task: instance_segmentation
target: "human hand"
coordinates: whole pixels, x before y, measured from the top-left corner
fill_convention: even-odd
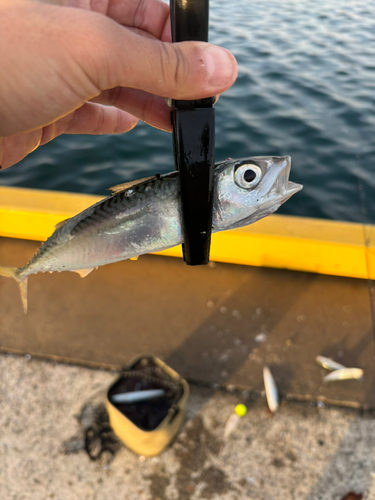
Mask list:
[[[16,163],[32,151],[61,134],[96,134],[121,133],[131,130],[137,124],[138,118],[155,127],[170,131],[170,111],[165,103],[165,97],[176,99],[197,99],[219,94],[229,88],[237,77],[237,67],[234,57],[224,49],[200,42],[187,42],[171,44],[169,6],[160,0],[52,0],[45,2],[34,0],[0,0],[0,44],[1,66],[0,91],[0,166],[6,168]]]

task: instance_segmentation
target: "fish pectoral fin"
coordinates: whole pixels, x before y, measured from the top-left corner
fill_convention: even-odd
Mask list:
[[[130,260],[137,261],[139,257],[140,256],[133,256],[135,257],[131,257]]]
[[[88,268],[90,269],[85,269],[77,270],[73,271],[79,274],[82,279],[92,272],[92,271],[97,268]]]
[[[55,230],[59,229],[60,228],[66,224],[70,219],[69,217],[68,219],[66,219],[62,221],[61,221],[55,225]]]
[[[109,190],[114,194],[118,193],[127,189],[128,189],[133,186],[149,180],[153,178],[153,176],[149,177],[131,181],[113,186],[107,189]]]

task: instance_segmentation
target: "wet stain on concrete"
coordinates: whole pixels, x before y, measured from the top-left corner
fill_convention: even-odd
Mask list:
[[[222,448],[222,441],[215,436],[210,430],[205,427],[202,417],[198,415],[187,424],[183,431],[178,437],[173,445],[173,449],[175,456],[178,461],[180,466],[173,479],[162,473],[158,472],[151,476],[150,491],[152,500],[161,499],[166,499],[165,492],[167,487],[172,483],[177,490],[179,500],[189,500],[199,487],[200,498],[210,500],[214,495],[221,494],[231,491],[238,493],[239,491],[236,485],[229,481],[224,471],[215,465],[210,460],[210,456],[217,456]]]
[[[274,458],[272,461],[272,465],[276,467],[276,468],[280,468],[284,467],[284,463],[282,459],[278,458]]]
[[[150,492],[152,500],[157,500],[157,499],[161,500],[166,498],[166,489],[170,483],[170,478],[164,474],[156,472],[155,473],[147,477],[147,479],[150,479]]]
[[[218,440],[215,435],[210,432],[204,425],[202,417],[198,415],[187,424],[185,431],[180,434],[173,447],[176,456],[182,465],[192,471],[197,471],[201,470],[210,453],[216,455],[219,453],[221,446],[221,440]]]
[[[297,457],[293,451],[287,451],[285,455],[288,460],[289,458],[290,462],[294,462],[297,461]]]
[[[171,446],[179,467],[175,474],[168,473],[162,465],[158,465],[150,475],[144,477],[149,480],[150,500],[167,500],[167,487],[177,490],[178,500],[188,500],[199,491],[199,497],[206,500],[210,500],[216,495],[221,495],[231,491],[237,494],[241,493],[241,484],[229,481],[224,471],[213,462],[212,458],[218,456],[223,446],[223,441],[205,426],[203,419],[199,414],[192,418]],[[103,403],[88,402],[83,406],[77,418],[80,428],[78,432],[63,443],[62,451],[67,454],[85,451],[91,460],[99,461],[104,467],[108,466],[122,445],[110,427],[107,412]],[[220,424],[212,421],[212,430]]]
[[[201,475],[199,479],[205,483],[201,491],[201,497],[206,499],[210,499],[216,494],[223,494],[229,491],[239,491],[232,484],[228,482],[225,473],[221,469],[211,466],[208,468],[203,470]]]
[[[340,499],[343,500],[362,500],[363,496],[361,493],[357,494],[353,492],[350,492],[346,494]]]

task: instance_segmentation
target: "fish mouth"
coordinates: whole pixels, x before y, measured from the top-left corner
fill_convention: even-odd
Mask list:
[[[288,182],[287,189],[285,194],[288,198],[295,194],[296,193],[302,190],[303,186],[300,184],[289,181]]]
[[[279,163],[276,167],[275,174],[276,178],[273,185],[269,191],[266,196],[269,200],[273,202],[277,200],[283,203],[293,195],[301,190],[303,187],[302,185],[289,181],[289,177],[291,168],[291,164],[290,157],[284,157],[280,159]]]

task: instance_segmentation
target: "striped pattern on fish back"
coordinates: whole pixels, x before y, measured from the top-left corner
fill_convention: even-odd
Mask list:
[[[109,197],[103,200],[86,211],[82,213],[83,217],[76,219],[74,225],[69,228],[69,233],[74,236],[91,227],[96,224],[106,220],[110,217],[124,211],[128,210],[130,216],[133,209],[137,212],[142,209],[142,202],[145,206],[148,201],[154,200],[168,196],[177,196],[178,192],[176,188],[177,172],[162,176],[156,176],[148,180],[132,186]]]
[[[76,236],[102,222],[109,218],[117,213],[128,210],[130,216],[133,208],[135,213],[142,210],[142,201],[146,208],[147,200],[160,199],[160,201],[167,196],[175,197],[179,195],[178,178],[178,172],[174,172],[161,176],[156,176],[148,180],[135,184],[128,188],[104,199],[68,220],[51,235],[27,264],[19,270],[20,273],[35,265],[45,257],[55,253],[61,245],[70,241],[72,236]]]

